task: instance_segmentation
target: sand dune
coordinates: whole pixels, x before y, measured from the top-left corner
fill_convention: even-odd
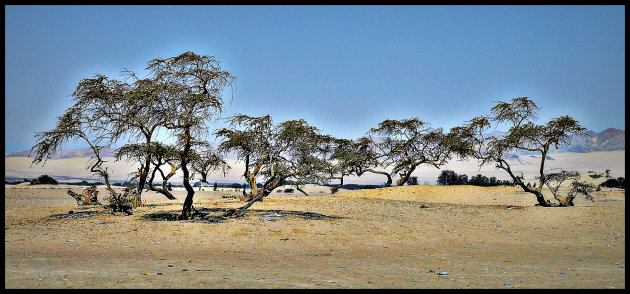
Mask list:
[[[10,178],[26,178],[31,179],[46,173],[54,178],[62,177],[66,182],[72,178],[77,179],[93,177],[86,168],[89,158],[54,159],[48,160],[45,166],[31,166],[31,159],[24,157],[5,157],[5,177]],[[551,172],[555,168],[562,168],[566,170],[574,170],[583,173],[590,171],[595,171],[603,173],[606,169],[610,169],[613,177],[625,176],[625,151],[603,151],[601,152],[579,153],[557,153],[551,155],[552,160],[546,160],[546,170]],[[506,172],[498,169],[491,165],[486,165],[479,168],[478,163],[473,160],[461,161],[454,158],[451,162],[439,169],[429,166],[421,165],[412,175],[418,176],[420,184],[435,184],[441,170],[453,170],[459,174],[466,174],[470,177],[479,173],[489,177],[493,176],[500,180],[509,179]],[[533,180],[538,174],[539,168],[538,164],[540,156],[528,155],[520,155],[520,162],[514,161],[510,162],[514,170],[522,172],[526,180]],[[208,182],[231,183],[244,183],[242,176],[244,169],[243,163],[228,159],[228,163],[232,168],[226,176],[216,174],[209,176]],[[116,162],[114,158],[104,158],[107,162],[102,165],[111,169],[111,179],[115,181],[123,181],[127,179],[129,174],[138,168],[124,162]],[[387,180],[383,175],[367,173],[360,177],[352,176],[343,182],[349,184],[382,184]],[[181,182],[182,174],[180,169],[171,181],[175,183]],[[101,179],[93,178],[94,182]]]

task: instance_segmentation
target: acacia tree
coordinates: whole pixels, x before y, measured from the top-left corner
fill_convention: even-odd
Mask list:
[[[377,128],[372,128],[367,134],[380,137],[380,142],[375,144],[383,158],[381,166],[393,166],[391,174],[397,174],[401,177],[396,181],[397,186],[401,186],[405,184],[416,168],[422,164],[429,164],[437,168],[447,163],[450,158],[451,153],[447,142],[448,138],[443,133],[441,128],[437,129],[430,128],[427,123],[420,121],[417,117],[412,119],[394,120],[385,120],[379,124]]]
[[[141,156],[138,160],[140,167],[138,170],[138,182],[137,197],[140,199],[151,169],[152,158],[154,152],[152,139],[170,117],[164,115],[164,108],[167,107],[163,99],[166,86],[151,78],[139,79],[133,71],[126,70],[122,72],[135,80],[131,86],[129,91],[126,92],[124,98],[115,114],[113,118],[122,135],[127,136],[131,139],[140,140],[143,146]],[[151,181],[149,181],[149,190],[154,190]],[[162,193],[170,199],[173,196]]]
[[[180,166],[179,160],[181,151],[173,146],[164,144],[157,142],[151,142],[149,151],[147,152],[146,147],[144,143],[134,143],[128,144],[116,149],[115,156],[116,160],[124,160],[142,164],[137,172],[132,173],[131,181],[139,178],[143,174],[142,169],[144,169],[143,161],[149,152],[151,163],[153,167],[150,171],[150,177],[147,181],[149,190],[157,192],[165,196],[170,200],[177,200],[167,188],[168,180],[174,175]],[[162,178],[162,188],[153,186],[153,182],[158,171]],[[161,167],[167,163],[171,168],[169,173],[165,174]]]
[[[377,170],[377,168],[381,168],[379,160],[382,156],[377,152],[376,145],[370,136],[365,136],[353,141],[352,154],[353,159],[352,162],[353,168],[357,176],[362,176],[365,172],[369,172],[383,175],[387,177],[387,180],[385,184],[386,187],[390,187],[392,183],[392,178],[389,172],[382,170]]]
[[[99,145],[102,141],[106,141],[107,136],[106,129],[101,128],[98,119],[95,119],[94,114],[85,110],[76,104],[58,118],[56,127],[50,131],[36,133],[37,143],[30,149],[29,156],[34,152],[34,158],[31,164],[40,164],[45,165],[46,161],[60,149],[67,141],[71,140],[81,139],[89,145],[94,155],[90,164],[90,171],[105,180],[106,188],[110,194],[109,201],[109,205],[114,212],[119,210],[131,214],[131,200],[117,193],[111,186],[109,180],[109,169],[101,165],[105,162],[100,156],[100,152],[105,146]]]
[[[497,168],[505,170],[513,180],[515,184],[521,187],[524,191],[535,195],[539,206],[570,206],[572,202],[562,202],[556,205],[545,199],[542,190],[548,180],[544,172],[545,162],[548,152],[552,146],[557,149],[560,144],[569,144],[572,137],[576,135],[586,135],[585,129],[575,120],[569,116],[563,116],[555,118],[543,125],[536,125],[533,121],[537,119],[537,112],[539,108],[534,102],[526,97],[513,98],[510,103],[499,101],[491,110],[491,115],[485,115],[473,118],[462,126],[452,128],[449,135],[452,150],[464,158],[471,157],[480,160],[480,166],[489,163],[494,163]],[[541,156],[539,167],[539,174],[537,187],[528,187],[524,181],[522,173],[513,170],[507,161],[508,157],[519,151],[539,152]],[[486,135],[487,130],[491,127],[504,123],[509,126],[508,134],[501,138]]]
[[[578,194],[582,194],[588,200],[594,201],[590,193],[595,190],[595,186],[589,183],[581,182],[577,180],[580,174],[576,171],[566,171],[561,168],[559,172],[549,173],[545,174],[546,180],[545,184],[551,192],[555,199],[559,202],[560,206],[574,206],[573,202]],[[568,192],[564,197],[559,192],[561,186],[566,180],[571,180],[570,188]]]
[[[150,156],[153,167],[150,178],[148,181],[149,186],[149,190],[157,192],[166,196],[170,200],[176,200],[168,188],[169,182],[168,184],[169,179],[173,177],[180,166],[181,151],[174,146],[170,145],[166,145],[156,142],[152,142],[151,145]],[[155,178],[156,172],[158,170],[162,178],[162,187],[154,187],[153,182]],[[166,174],[162,171],[161,166],[166,164],[170,165],[170,171]]]
[[[226,211],[225,216],[238,217],[255,202],[261,201],[286,180],[300,175],[305,170],[304,166],[310,166],[312,157],[295,155],[311,151],[320,137],[318,129],[309,125],[303,120],[291,120],[274,125],[270,116],[254,117],[238,114],[229,119],[231,126],[218,130],[215,135],[223,139],[218,148],[221,153],[232,152],[236,153],[238,160],[242,160],[245,164],[245,170],[243,176],[252,189],[249,194],[244,191],[244,200],[248,202],[244,206]],[[257,187],[259,178],[262,188]]]
[[[180,162],[183,175],[183,184],[187,193],[179,219],[190,219],[194,194],[194,190],[190,183],[191,177],[189,166],[193,141],[208,133],[208,124],[216,120],[222,111],[223,103],[223,91],[228,86],[234,89],[236,77],[226,71],[222,70],[219,62],[212,56],[201,56],[191,52],[186,52],[178,56],[165,59],[157,58],[150,61],[147,70],[151,70],[151,80],[164,87],[160,91],[162,102],[161,110],[165,120],[163,126],[181,138],[182,153]]]
[[[327,170],[326,169],[328,162],[321,157],[321,148],[327,136],[324,136],[312,133],[308,140],[303,140],[296,143],[300,145],[296,148],[290,149],[291,154],[287,157],[291,159],[292,166],[294,169],[294,175],[292,178],[292,183],[296,188],[296,189],[308,197],[310,195],[300,187],[309,183],[315,183],[317,184],[328,183],[329,177],[321,171]]]
[[[200,144],[206,147],[202,150],[196,151],[190,150],[192,151],[190,155],[191,161],[191,179],[194,175],[199,174],[201,178],[200,181],[209,184],[207,180],[208,175],[218,171],[222,171],[224,177],[231,168],[218,152],[217,152],[208,144],[204,142],[200,142]]]
[[[138,200],[137,204],[141,202],[141,196],[150,169],[151,155],[149,151],[152,138],[167,118],[162,115],[164,107],[162,96],[165,89],[164,85],[150,79],[139,79],[133,71],[123,70],[123,75],[134,80],[131,84],[96,74],[94,78],[82,80],[74,94],[77,104],[81,105],[82,109],[91,113],[96,113],[100,116],[99,120],[102,124],[100,128],[107,129],[110,135],[108,144],[112,144],[120,139],[126,137],[130,139],[143,141],[145,148],[141,157],[137,160],[140,165],[138,172],[139,184],[133,193]]]
[[[363,154],[359,153],[360,149],[357,146],[354,141],[346,139],[335,138],[330,136],[323,136],[321,141],[322,145],[320,152],[322,157],[323,167],[322,171],[326,172],[326,179],[328,183],[331,180],[339,180],[339,184],[331,188],[331,194],[334,194],[343,186],[345,177],[355,174],[360,176],[363,173],[360,171],[367,162],[363,161],[364,157]]]

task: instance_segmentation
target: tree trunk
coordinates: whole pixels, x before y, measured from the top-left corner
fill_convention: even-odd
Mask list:
[[[573,202],[575,198],[575,195],[573,195],[570,193],[565,197],[563,197],[559,195],[556,195],[555,198],[559,203],[558,207],[559,206],[562,207],[567,207],[574,206],[574,204]]]
[[[137,198],[138,202],[142,203],[141,195],[143,191],[149,171],[150,167],[151,159],[151,155],[149,151],[150,147],[150,138],[147,138],[146,143],[146,149],[147,147],[145,158],[145,162],[144,166],[140,175],[139,184],[139,188],[137,194]]]
[[[407,181],[417,166],[419,164],[412,164],[405,174],[401,174],[401,178],[398,180],[397,181],[397,186],[403,186]]]
[[[292,175],[287,175],[283,177],[281,175],[274,184],[273,182],[273,178],[269,179],[263,186],[263,188],[259,190],[258,194],[249,200],[247,204],[237,209],[231,209],[224,213],[224,216],[231,217],[238,217],[242,215],[246,209],[247,209],[256,202],[261,201],[267,196],[276,188],[287,178]]]
[[[332,188],[331,189],[331,194],[335,194],[338,190],[339,189],[343,186],[343,175],[339,178],[340,180],[340,184]]]
[[[390,187],[392,183],[392,179],[390,174],[386,172],[382,171],[377,171],[369,169],[370,170],[365,170],[373,173],[382,174],[386,176],[387,176],[387,182],[385,183],[385,187]]]
[[[238,217],[242,215],[246,209],[247,209],[256,202],[260,201],[270,193],[265,190],[265,189],[259,191],[259,193],[250,199],[247,204],[243,206],[236,209],[231,209],[227,211],[224,215],[224,216],[229,217]]]
[[[166,196],[169,200],[176,200],[177,198],[172,195],[169,190],[168,192],[167,184],[168,178],[164,179],[163,178],[163,182],[162,189],[156,189],[156,191],[161,193]]]
[[[171,194],[166,188],[162,188],[150,187],[150,190],[156,192],[157,192],[165,196],[167,199],[172,200],[176,200],[178,199]]]
[[[304,194],[305,196],[309,196],[306,192],[299,187],[300,186],[296,184],[296,186],[295,184],[297,190]]]
[[[188,154],[191,146],[190,141],[190,128],[186,126],[184,136],[185,142],[184,149],[181,158],[181,166],[183,173],[183,184],[187,192],[187,195],[184,202],[182,212],[178,219],[189,219],[192,213],[192,206],[194,194],[195,193],[193,188],[190,184],[189,179],[190,174],[187,167],[188,159]]]
[[[95,187],[88,187],[80,194],[74,192],[70,190],[67,191],[68,194],[74,198],[79,206],[88,205],[101,205],[101,203],[99,203],[97,198],[98,192]]]
[[[171,200],[175,200],[178,198],[176,198],[168,191],[167,186],[167,182],[170,177],[165,177],[163,173],[159,168],[160,167],[156,166],[153,171],[151,177],[148,182],[149,186],[149,190],[157,192],[167,197],[167,199]],[[155,173],[159,170],[163,179],[162,188],[157,188],[153,186],[153,181],[155,177]]]

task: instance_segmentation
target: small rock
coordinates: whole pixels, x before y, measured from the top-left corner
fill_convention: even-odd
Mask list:
[[[166,265],[169,267],[175,267],[171,264]]]
[[[437,275],[448,275],[448,272],[446,271],[442,271],[444,272],[438,272]]]
[[[70,214],[74,214],[74,211],[71,210],[67,213]]]
[[[504,285],[510,285],[513,283],[511,282],[508,282],[504,283]]]
[[[104,222],[102,221],[96,221],[98,222],[94,222],[94,224],[104,224]]]
[[[162,273],[160,272],[156,272],[153,274],[158,275],[162,275]]]

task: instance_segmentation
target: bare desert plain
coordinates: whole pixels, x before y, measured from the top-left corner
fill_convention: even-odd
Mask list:
[[[79,193],[83,189],[76,186],[22,185],[5,185],[5,288],[625,288],[625,191],[605,188],[595,194],[594,202],[579,197],[574,208],[548,208],[535,206],[535,198],[513,187],[437,186],[422,185],[351,191],[328,195],[323,187],[308,187],[315,196],[287,193],[276,193],[252,206],[242,218],[222,218],[221,213],[226,209],[243,205],[241,201],[228,197],[240,193],[233,191],[201,191],[196,193],[194,206],[200,213],[191,221],[174,221],[181,208],[185,192],[176,190],[173,202],[154,192],[143,193],[148,206],[135,209],[132,215],[112,215],[100,207],[77,207],[75,200],[65,193],[69,188]]]

